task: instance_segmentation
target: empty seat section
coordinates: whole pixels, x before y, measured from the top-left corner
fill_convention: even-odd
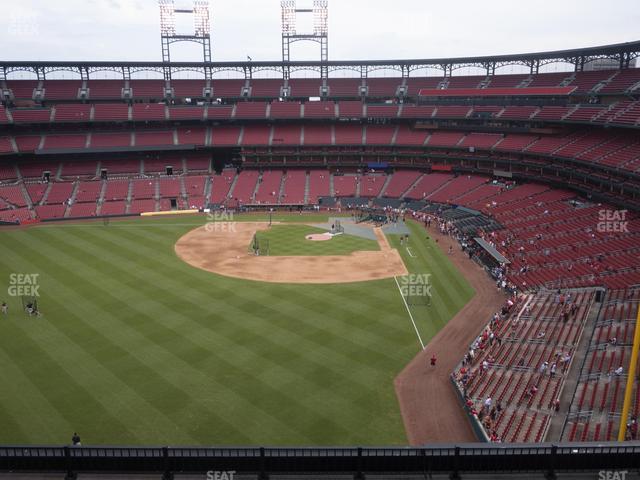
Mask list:
[[[92,106],[87,104],[59,104],[55,106],[55,113],[54,122],[87,122],[91,120],[91,110]]]
[[[204,107],[194,106],[182,106],[178,107],[169,107],[169,118],[172,120],[203,120],[204,116]]]
[[[133,98],[138,99],[160,99],[164,98],[164,80],[131,80],[129,84],[133,94]]]
[[[96,203],[94,202],[92,203],[76,203],[71,206],[70,209],[69,217],[88,217],[95,216],[96,212]]]
[[[241,96],[242,90],[245,84],[245,80],[241,79],[212,79],[213,93],[213,98],[235,98]]]
[[[342,101],[338,103],[339,113],[339,118],[361,118],[363,115],[363,103],[360,101]]]
[[[98,99],[121,99],[124,86],[123,80],[89,80],[87,84],[89,91],[89,98],[93,100]]]
[[[181,179],[180,177],[165,177],[159,179],[159,190],[160,198],[177,198],[182,196]]]
[[[500,118],[505,119],[527,119],[533,115],[537,111],[538,107],[526,106],[507,106],[500,116]]]
[[[212,183],[211,196],[211,204],[222,204],[227,198],[231,187],[237,175],[237,174],[235,169],[224,169],[220,175],[211,176]]]
[[[488,149],[492,148],[495,144],[503,138],[503,134],[501,134],[470,133],[463,139],[459,146],[462,147],[472,147],[482,149]]]
[[[94,121],[127,121],[129,117],[129,105],[122,103],[115,104],[96,104],[94,108]]]
[[[0,180],[6,180],[17,179],[17,172],[15,168],[12,164],[6,163],[8,164],[0,164]]]
[[[79,134],[75,135],[71,134],[69,135],[46,135],[44,138],[43,150],[56,149],[85,149],[87,138],[86,134]]]
[[[155,179],[136,179],[131,182],[131,191],[132,193],[131,197],[135,199],[144,199],[155,198],[156,194],[156,183]]]
[[[447,89],[468,88],[479,88],[480,84],[486,79],[486,76],[468,76],[452,76],[448,78],[448,82]]]
[[[74,184],[69,182],[63,183],[54,183],[52,184],[46,199],[46,203],[50,205],[53,204],[60,204],[65,202],[70,199],[74,188]]]
[[[433,173],[422,176],[415,186],[410,190],[406,196],[408,198],[417,200],[426,198],[453,178],[453,176],[449,174]]]
[[[219,146],[237,146],[241,129],[238,127],[228,127],[212,127],[212,137],[211,141],[212,145]]]
[[[147,212],[156,212],[156,201],[149,199],[145,199],[143,200],[132,200],[129,209],[129,214],[137,214]]]
[[[140,174],[141,165],[140,160],[136,159],[107,159],[102,161],[100,167],[102,171],[106,169],[109,175],[113,174],[124,173],[133,173]]]
[[[392,178],[383,196],[390,198],[402,198],[404,193],[418,180],[422,174],[421,172],[413,171],[407,171],[399,170],[394,173]]]
[[[178,98],[202,98],[205,85],[205,80],[203,79],[198,80],[188,79],[175,79],[171,81],[171,86],[174,91],[174,95]]]
[[[369,78],[365,81],[368,88],[368,97],[395,97],[398,88],[403,82],[402,78]]]
[[[464,194],[469,192],[487,182],[487,179],[482,177],[465,175],[461,175],[427,197],[429,201],[444,203],[455,202],[456,199]]]
[[[366,105],[366,116],[369,118],[396,118],[398,111],[398,105]]]
[[[263,102],[241,102],[236,105],[235,119],[266,119],[266,110],[267,104]]]
[[[211,158],[210,154],[200,154],[187,157],[186,156],[187,172],[197,171],[209,171],[211,163]],[[174,171],[175,174],[175,168]]]
[[[61,176],[66,177],[78,177],[76,176],[86,177],[88,176],[93,177],[96,175],[97,163],[96,161],[63,161]]]
[[[291,91],[290,90],[291,97],[316,97],[320,96],[320,88],[323,82],[319,79],[290,79],[289,84]]]
[[[36,206],[35,209],[36,216],[40,219],[63,218],[65,214],[67,206],[59,203],[58,205],[50,205]]]
[[[174,144],[173,131],[145,132],[139,132],[141,131],[135,133],[135,146],[149,146],[170,145]]]
[[[366,128],[366,144],[371,145],[391,145],[396,126],[372,125],[368,125]]]
[[[327,145],[331,145],[332,141],[331,126],[327,125],[305,125],[303,129],[304,141],[304,145],[316,145],[320,146]]]
[[[137,103],[132,106],[132,117],[134,121],[165,121],[165,105],[156,103],[147,103],[143,104]]]
[[[464,134],[460,132],[443,132],[437,131],[433,132],[432,131],[427,143],[428,146],[436,146],[455,147],[460,141],[463,138]]]
[[[111,180],[107,182],[106,189],[104,195],[104,201],[107,202],[122,200],[125,200],[128,196],[130,184],[129,180]]]
[[[363,137],[362,138],[363,131],[362,126],[358,125],[335,125],[335,140],[337,145],[362,145]]]
[[[177,132],[178,142],[179,145],[205,145],[206,135],[206,127],[196,126],[190,127],[181,127],[177,128]]]
[[[277,204],[278,202],[283,174],[282,170],[268,170],[263,173],[255,195],[255,203],[264,204]]]
[[[287,204],[300,205],[305,204],[305,196],[307,175],[305,170],[289,170],[284,176],[284,185],[283,194],[281,199],[281,203],[287,205]]]
[[[50,172],[53,177],[55,175],[58,168],[58,164],[32,162],[30,163],[23,163],[19,164],[19,168],[21,173],[24,178],[35,178],[42,179],[44,172]]]
[[[17,207],[23,207],[27,205],[26,199],[25,198],[21,187],[16,185],[12,185],[10,186],[0,186],[0,198],[6,202]]]
[[[268,145],[271,128],[263,125],[248,125],[244,127],[244,132],[242,141],[242,145],[248,146],[249,145]]]
[[[272,141],[272,146],[285,145],[300,145],[301,129],[300,125],[281,125],[279,124],[274,126]]]
[[[76,203],[83,202],[91,202],[95,203],[99,198],[102,189],[103,183],[100,181],[92,181],[90,182],[80,182],[76,191],[76,197],[75,199]]]
[[[34,91],[38,84],[38,80],[11,80],[6,82],[7,88],[11,90],[13,94],[16,99],[25,100],[29,100],[33,99]]]
[[[330,181],[331,175],[328,170],[311,170],[309,174],[309,193],[308,204],[318,204],[318,197],[328,197],[330,194]]]
[[[107,216],[124,215],[126,208],[126,201],[105,201],[102,205],[100,209],[100,216]]]
[[[276,119],[285,119],[289,118],[294,119],[299,119],[301,116],[301,104],[298,102],[292,102],[285,101],[281,102],[272,102],[270,112],[270,117]]]
[[[334,175],[333,178],[334,189],[334,193],[336,197],[354,197],[356,194],[357,184],[359,180],[359,177],[354,175]]]
[[[283,79],[253,79],[250,84],[251,88],[251,97],[256,98],[279,98],[281,95],[281,88],[283,85]]]
[[[206,114],[208,119],[213,120],[219,119],[217,120],[231,119],[233,111],[233,107],[225,105],[209,105],[207,109],[207,113]]]
[[[435,106],[426,105],[424,106],[408,105],[404,105],[401,112],[400,117],[403,118],[431,118],[436,108]]]
[[[50,121],[51,114],[51,110],[48,108],[32,108],[28,109],[12,109],[11,114],[13,118],[14,123],[18,124],[23,123],[46,123]]]
[[[259,172],[254,170],[244,170],[239,175],[234,189],[232,193],[232,197],[235,204],[240,205],[250,204],[253,203],[253,196],[256,186],[258,180]]]
[[[45,193],[49,187],[49,184],[37,183],[39,184],[27,184],[26,189],[31,200],[34,205],[39,204],[42,200]]]
[[[362,80],[353,78],[335,78],[333,79],[329,79],[327,84],[329,88],[329,96],[346,97],[352,97],[359,96],[359,88]],[[318,94],[318,90],[316,90],[316,97]]]
[[[466,106],[438,106],[434,117],[447,118],[465,118],[468,114],[472,107]]]
[[[322,101],[320,102],[308,102],[304,104],[304,118],[335,118],[335,102],[328,102]]]
[[[429,134],[429,132],[425,130],[415,130],[410,127],[404,126],[400,126],[397,133],[396,138],[395,145],[403,145],[416,146],[423,145],[425,141]]]
[[[371,198],[377,197],[381,192],[387,179],[387,175],[379,174],[365,174],[360,179],[360,197]]]
[[[15,136],[15,142],[18,148],[18,151],[23,153],[26,152],[32,152],[38,149],[42,138],[40,135],[29,135],[25,136]]]
[[[131,133],[127,132],[122,133],[93,133],[91,137],[91,141],[90,148],[127,147],[131,146]]]

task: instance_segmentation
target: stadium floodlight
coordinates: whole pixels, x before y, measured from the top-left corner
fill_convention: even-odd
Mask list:
[[[159,10],[160,9],[162,54],[163,63],[170,64],[170,45],[177,42],[193,42],[201,44],[203,48],[203,58],[205,63],[211,63],[210,23],[209,0],[192,0],[192,8],[184,7],[176,8],[175,0],[158,0]],[[176,14],[187,15],[193,15],[193,22],[194,28],[193,33],[187,34],[180,32],[176,32]],[[208,86],[211,76],[211,66],[204,66],[205,78]],[[164,69],[165,80],[170,83],[171,75],[171,68],[168,64]]]
[[[202,37],[209,37],[210,35],[209,1],[207,0],[195,0],[194,3],[193,14],[194,12],[194,19],[195,35]]]
[[[296,0],[281,0],[282,20],[282,31],[283,35],[295,35],[296,31]]]
[[[176,24],[175,19],[175,9],[174,0],[159,0],[159,4],[161,24],[161,36],[168,36],[175,35],[176,32],[175,27]]]
[[[290,61],[290,55],[291,43],[302,41],[312,41],[320,44],[320,62],[328,62],[328,0],[314,0],[310,7],[298,8],[297,4],[297,0],[281,0],[282,26],[282,59],[285,64]],[[297,18],[297,14],[306,15],[312,14],[313,18],[313,33],[298,32],[296,26]],[[323,86],[326,86],[326,80],[328,76],[328,68],[325,66],[321,66],[321,77],[323,80]],[[287,65],[283,65],[283,75],[286,82],[290,75],[290,67]]]

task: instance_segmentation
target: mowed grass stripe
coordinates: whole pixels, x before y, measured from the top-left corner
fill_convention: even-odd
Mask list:
[[[118,418],[123,418],[131,428],[140,429],[140,434],[148,438],[161,433],[156,427],[162,425],[174,436],[186,442],[194,439],[176,434],[177,425],[167,419],[163,419],[160,411],[155,409],[153,404],[140,398],[131,384],[124,386],[103,361],[104,356],[108,362],[116,358],[125,358],[129,354],[112,343],[107,345],[103,341],[96,345],[95,339],[101,337],[94,331],[82,332],[83,322],[97,313],[91,309],[86,311],[87,315],[82,315],[82,304],[77,303],[67,310],[64,304],[57,300],[74,294],[55,281],[52,288],[46,288],[48,295],[42,299],[46,304],[45,309],[49,312],[62,311],[66,320],[73,325],[66,330],[66,335],[59,334],[55,323],[48,321],[48,317],[31,321],[40,322],[40,326],[32,329],[29,333],[38,344],[44,346],[49,350],[58,352],[56,357],[64,367],[71,370],[75,378],[81,378],[83,385],[108,406],[114,410]],[[97,425],[87,421],[85,432],[98,430]],[[141,419],[138,412],[147,410],[149,415]],[[126,441],[136,441],[136,435],[126,436]],[[75,405],[74,398],[69,398],[69,405]],[[22,259],[22,265],[28,264],[29,260]],[[15,253],[15,259],[21,259],[20,255]],[[60,381],[53,376],[52,381]],[[93,345],[98,348],[90,350]],[[113,353],[112,349],[119,350]],[[96,419],[102,418],[99,414]]]
[[[69,242],[69,245],[77,249],[82,250],[82,247],[76,242],[72,241]],[[270,393],[270,397],[278,397],[279,392],[275,391]],[[196,344],[191,344],[189,350],[193,352],[196,348]],[[282,404],[283,401],[288,400],[285,398],[280,398],[278,403]],[[236,374],[240,376],[247,373],[245,372],[240,372],[236,371]],[[296,403],[295,399],[290,398],[288,403]],[[227,365],[227,370],[233,369],[233,365]],[[153,311],[153,307],[151,305],[147,305],[147,310],[152,309]],[[274,413],[280,414],[281,410],[279,409]],[[265,384],[264,387],[267,388],[271,388],[270,386]],[[282,413],[283,419],[286,418],[284,413]],[[107,263],[113,263],[112,261]],[[300,380],[304,380],[302,377]],[[328,418],[327,421],[331,421]],[[199,353],[204,353],[203,351]],[[137,268],[136,271],[137,273]],[[255,384],[254,387],[255,389]]]
[[[211,377],[205,376],[204,373],[190,367],[188,363],[176,357],[174,353],[165,349],[158,339],[144,349],[147,353],[151,351],[158,357],[167,357],[165,362],[154,362],[147,366],[144,359],[139,359],[145,367],[139,381],[147,380],[149,386],[159,385],[161,389],[152,391],[148,396],[148,400],[153,401],[160,410],[170,408],[172,415],[188,414],[187,407],[193,408],[202,415],[205,409],[194,395],[199,386],[209,385],[211,391],[211,383],[215,383],[214,393],[219,396],[225,393],[231,396],[218,404],[233,406],[241,406],[243,410],[260,409],[255,403],[247,404],[251,397],[235,395],[223,384],[212,382]],[[250,441],[249,430],[246,436],[220,416],[229,412],[210,412],[206,415],[216,418],[211,426],[230,438],[242,443]],[[111,329],[108,337],[113,345],[120,344],[126,345],[134,337],[130,332],[122,333],[132,328],[113,317],[113,324],[121,327]],[[83,263],[68,256],[65,261],[74,268],[83,268]],[[201,429],[199,422],[195,427],[194,435],[211,435],[211,430]],[[294,432],[287,432],[287,426],[279,423],[269,428],[275,431],[282,431],[291,435]],[[127,351],[131,352],[140,348],[141,340],[136,338]],[[132,306],[137,317],[146,316],[146,312],[137,305]],[[108,284],[109,290],[117,290],[116,282],[111,279]],[[269,412],[261,412],[263,421],[270,418]],[[189,351],[197,350],[196,345],[190,343]],[[155,325],[155,335],[161,329],[161,325]],[[99,272],[95,271],[85,277],[90,278]],[[148,317],[148,324],[153,324],[153,319]],[[201,356],[207,353],[201,349]],[[174,331],[166,338],[173,337]],[[103,291],[101,295],[111,295]],[[273,396],[279,392],[270,392]],[[136,350],[133,357],[138,357]],[[164,369],[157,368],[164,364]],[[184,372],[190,372],[185,377]],[[204,439],[196,436],[200,441]]]

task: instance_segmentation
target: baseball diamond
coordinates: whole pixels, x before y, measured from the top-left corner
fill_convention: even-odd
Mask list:
[[[640,393],[640,43],[636,40],[638,8],[631,0],[522,4],[511,2],[406,2],[305,0],[184,0],[60,2],[7,2],[0,41],[0,478],[129,478],[263,480],[477,478],[613,478],[638,476]],[[160,28],[158,50],[149,50],[149,31]],[[279,50],[268,40],[280,21]],[[329,27],[345,34],[329,43]]]

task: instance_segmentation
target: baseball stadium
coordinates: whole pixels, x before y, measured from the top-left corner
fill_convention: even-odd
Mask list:
[[[282,60],[218,61],[212,58],[211,12],[208,0],[159,0],[157,10],[163,61],[0,61],[0,380],[0,478],[292,478],[638,478],[640,471],[637,416],[640,412],[640,67],[640,41],[525,53],[423,59],[329,60],[328,0],[280,1]],[[170,54],[182,41],[197,45],[203,59],[183,63]],[[320,58],[304,61],[291,58],[297,42],[316,43]],[[188,33],[175,26],[177,17],[190,19]]]

